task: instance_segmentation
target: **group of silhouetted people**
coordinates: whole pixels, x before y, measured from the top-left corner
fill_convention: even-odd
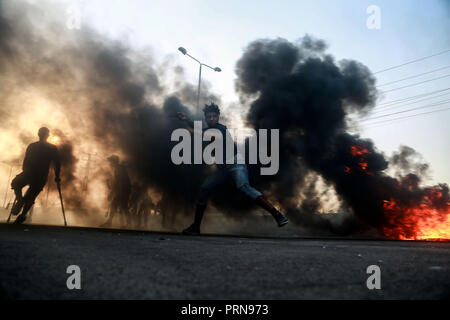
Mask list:
[[[59,189],[60,177],[60,160],[58,149],[53,145],[47,142],[49,135],[49,130],[44,127],[38,131],[39,141],[31,144],[27,148],[23,165],[23,171],[13,179],[11,185],[17,195],[11,210],[12,215],[19,215],[14,223],[22,223],[26,218],[27,213],[33,205],[36,198],[45,186],[51,162],[55,170],[55,179]],[[113,178],[107,182],[110,190],[108,198],[110,202],[106,223],[102,226],[110,226],[117,215],[120,219],[122,226],[130,226],[133,220],[139,226],[147,221],[149,212],[156,209],[151,199],[147,194],[146,187],[138,183],[132,184],[126,168],[120,161],[119,156],[113,155],[107,158],[113,170]],[[216,164],[216,169],[205,181],[201,186],[196,203],[194,221],[191,226],[184,230],[183,233],[193,235],[200,233],[200,227],[204,212],[207,206],[207,200],[217,187],[229,179],[233,180],[237,189],[251,199],[258,205],[273,216],[279,227],[287,224],[288,220],[281,212],[276,209],[262,193],[251,186],[249,182],[246,164],[228,163],[226,164]],[[215,129],[219,131],[224,142],[227,137],[227,127],[219,123],[220,113],[219,107],[212,102],[203,109],[207,127],[201,130]],[[186,114],[179,112],[176,116],[186,123],[189,131],[194,132],[194,123]],[[29,184],[29,188],[24,196],[22,196],[22,188]]]
[[[106,227],[111,226],[115,217],[119,219],[121,226],[126,227],[133,227],[146,226],[148,222],[148,218],[151,210],[156,208],[148,195],[146,186],[138,182],[132,184],[125,165],[121,164],[118,156],[113,155],[108,158],[109,163],[113,170],[113,174],[112,179],[107,181],[109,192],[108,199],[110,203],[107,213],[107,221],[102,226]]]
[[[14,191],[15,195],[15,199],[10,214],[17,217],[13,223],[20,224],[27,220],[27,215],[34,204],[37,197],[46,185],[50,167],[53,164],[55,175],[55,182],[59,185],[61,180],[60,175],[60,170],[61,166],[60,155],[57,147],[47,141],[50,133],[48,128],[43,127],[38,130],[39,141],[32,143],[27,147],[21,173],[14,178],[11,183],[11,187]],[[113,171],[112,179],[108,180],[108,186],[110,191],[108,197],[109,203],[109,209],[107,213],[107,220],[105,224],[107,226],[111,225],[114,217],[118,216],[123,226],[129,226],[134,223],[135,226],[146,225],[148,221],[148,215],[150,211],[156,209],[151,199],[147,194],[147,189],[144,185],[137,183],[132,186],[126,167],[120,163],[119,156],[113,155],[108,158]],[[22,194],[22,190],[25,186],[29,187],[25,194]]]

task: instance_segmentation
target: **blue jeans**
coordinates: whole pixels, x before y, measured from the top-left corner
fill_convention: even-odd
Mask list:
[[[206,205],[208,199],[212,192],[221,184],[228,178],[232,178],[234,181],[237,189],[252,199],[256,199],[258,197],[262,195],[259,191],[254,188],[249,184],[247,168],[245,164],[230,164],[221,169],[218,169],[213,173],[205,180],[201,186],[197,200],[197,204]]]

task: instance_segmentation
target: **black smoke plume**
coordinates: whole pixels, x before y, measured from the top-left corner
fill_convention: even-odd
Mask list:
[[[400,153],[393,157],[392,166],[399,166],[405,169],[418,168],[415,173],[407,173],[394,178],[386,174],[389,163],[370,141],[347,133],[347,116],[352,113],[366,114],[374,105],[377,97],[374,78],[369,69],[360,63],[350,60],[336,62],[333,57],[325,53],[325,44],[306,35],[301,42],[294,44],[282,39],[253,41],[247,48],[236,69],[238,76],[236,87],[241,94],[243,101],[252,101],[247,117],[248,124],[254,128],[280,128],[280,171],[276,177],[256,177],[259,187],[270,192],[290,214],[291,218],[301,222],[307,220],[320,208],[319,196],[307,178],[312,174],[320,175],[337,193],[344,202],[360,220],[383,231],[401,226],[399,233],[405,237],[414,237],[417,230],[417,221],[407,216],[414,214],[405,209],[417,208],[425,203],[431,213],[437,210],[444,221],[449,212],[449,198],[448,186],[443,184],[426,188],[418,187],[422,176],[426,171],[427,165],[415,165],[411,156],[415,153],[411,148],[403,147]],[[399,210],[388,212],[387,208],[394,198]],[[306,198],[302,203],[298,203],[298,196],[307,193]],[[436,193],[439,197],[432,197],[429,192]],[[407,219],[409,224],[403,224]]]

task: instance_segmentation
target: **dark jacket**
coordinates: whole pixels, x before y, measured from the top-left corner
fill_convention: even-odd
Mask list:
[[[27,148],[25,155],[22,168],[23,168],[23,172],[33,178],[33,180],[46,181],[51,163],[53,163],[55,170],[56,176],[59,176],[60,168],[60,159],[58,149],[53,145],[49,143],[38,141],[40,142],[31,143]]]

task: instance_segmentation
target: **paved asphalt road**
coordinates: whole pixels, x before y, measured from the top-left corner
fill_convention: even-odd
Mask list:
[[[0,224],[0,297],[10,299],[448,299],[450,295],[450,242],[419,242],[333,239],[259,238],[220,236],[184,236],[176,234],[81,228],[70,228],[30,225],[19,226]],[[68,290],[65,283],[70,275],[65,272],[69,265],[79,265],[81,272],[81,290]],[[369,290],[366,285],[367,269],[371,265],[379,265],[381,272],[381,290]]]

